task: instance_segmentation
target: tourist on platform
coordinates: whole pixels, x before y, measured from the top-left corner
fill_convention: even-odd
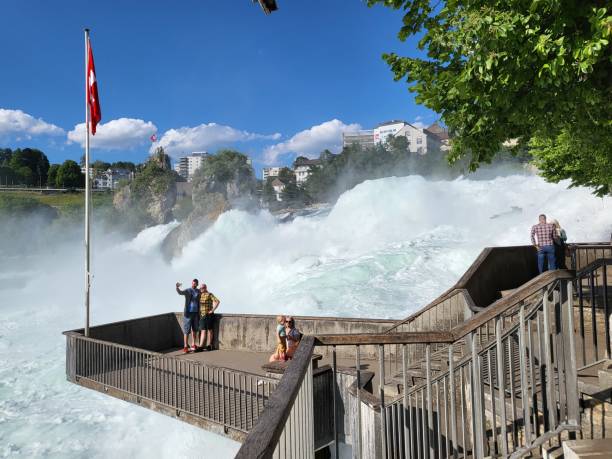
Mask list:
[[[179,295],[185,296],[185,301],[183,323],[184,345],[183,352],[186,353],[190,351],[194,352],[198,350],[196,346],[196,333],[198,332],[199,320],[199,306],[200,293],[197,287],[199,283],[198,279],[193,279],[191,288],[183,290],[180,289],[181,283],[177,282],[176,285],[176,290]],[[191,332],[192,342],[191,349],[189,346],[188,339]]]
[[[293,358],[293,356],[298,346],[301,339],[302,335],[298,330],[295,325],[295,320],[291,317],[287,317],[285,325],[287,345],[287,358],[289,359]]]
[[[287,361],[287,345],[285,325],[286,317],[280,314],[277,318],[277,323],[276,334],[277,346],[274,354],[271,355],[269,362],[280,361]]]
[[[544,272],[544,260],[546,257],[548,264],[548,270],[556,270],[554,242],[554,238],[556,234],[556,230],[554,225],[546,222],[546,215],[542,214],[539,217],[539,223],[533,226],[531,230],[531,241],[537,251],[538,268],[540,273]]]
[[[200,286],[200,297],[199,301],[200,307],[200,323],[199,321],[200,339],[199,346],[204,350],[211,352],[213,343],[214,312],[219,306],[220,302],[215,295],[207,290],[207,285],[203,282]]]
[[[553,224],[555,228],[555,236],[553,240],[554,242],[555,253],[556,267],[559,269],[566,269],[565,257],[567,236],[565,230],[561,226],[559,222],[555,219],[551,219],[551,224]]]

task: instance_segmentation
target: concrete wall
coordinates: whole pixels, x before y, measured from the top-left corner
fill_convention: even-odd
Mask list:
[[[216,338],[219,349],[230,349],[243,351],[266,352],[272,353],[276,346],[276,316],[264,315],[218,314],[216,326]],[[299,331],[306,335],[340,333],[344,334],[357,333],[381,333],[393,324],[394,320],[347,318],[293,316]],[[355,346],[338,347],[337,358],[354,358]],[[364,359],[378,357],[377,348],[373,346],[363,346],[361,354]],[[325,354],[332,351],[326,348],[317,348],[315,352]]]
[[[156,352],[171,348],[176,346],[177,338],[177,329],[176,316],[173,312],[159,315],[134,319],[97,326],[90,327],[90,337],[93,338]]]
[[[456,284],[454,288],[465,288],[468,292],[477,307],[486,307],[501,297],[500,291],[514,289],[525,283],[538,275],[536,249],[532,246],[517,246],[513,247],[498,247],[486,248],[468,270]]]
[[[134,319],[97,326],[90,328],[90,336],[93,338],[157,352],[173,348],[182,347],[183,342],[181,326],[183,313],[168,313],[155,316]],[[276,316],[268,315],[230,314],[218,314],[215,326],[215,345],[220,349],[229,349],[250,352],[273,352],[276,346]],[[298,328],[303,334],[310,335],[329,333],[380,333],[389,328],[394,322],[393,320],[294,316]],[[377,358],[377,347],[365,345],[362,349],[362,358]],[[338,357],[354,358],[354,346],[338,347]],[[316,351],[326,353],[328,349],[322,348]],[[74,331],[82,333],[82,329]]]
[[[338,369],[336,394],[337,402],[337,411],[338,419],[342,421],[339,426],[339,439],[344,443],[351,446],[353,459],[370,458],[374,459],[382,456],[380,404],[379,399],[363,389],[360,390],[361,402],[359,406],[356,394],[356,376],[355,371]],[[358,409],[361,413],[361,451],[359,456],[356,441],[358,437],[359,427]],[[362,377],[367,379],[367,372],[363,372]]]

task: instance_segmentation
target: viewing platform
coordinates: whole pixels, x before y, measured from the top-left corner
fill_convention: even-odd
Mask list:
[[[67,331],[66,372],[69,381],[145,407],[244,443],[236,457],[329,457],[344,443],[354,457],[420,458],[425,457],[521,457],[560,447],[564,439],[606,438],[612,430],[612,375],[610,313],[612,302],[612,246],[608,243],[568,245],[565,269],[538,274],[534,247],[527,246],[486,248],[454,286],[426,306],[402,320],[293,316],[303,338],[291,362],[267,364],[275,346],[275,315],[217,314],[214,351],[182,354],[182,313],[169,313],[91,327],[89,338],[80,330]]]

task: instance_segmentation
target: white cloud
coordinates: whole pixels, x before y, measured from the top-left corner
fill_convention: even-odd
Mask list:
[[[20,110],[0,109],[0,135],[7,134],[14,134],[28,138],[38,135],[60,135],[64,134],[64,130],[57,126],[46,122],[38,117],[38,119]]]
[[[342,144],[342,132],[353,132],[361,129],[360,124],[345,124],[341,121],[337,119],[333,119],[299,132],[289,139],[283,142],[267,147],[264,152],[265,156],[265,163],[270,164],[275,162],[279,156],[290,152],[308,157],[317,156],[324,150],[328,149],[334,152],[340,151]]]
[[[419,115],[415,118],[414,122],[410,123],[415,127],[416,127],[420,129],[427,127],[427,125],[424,121],[424,117]]]
[[[118,149],[132,149],[143,145],[150,142],[150,136],[157,132],[157,128],[152,122],[139,119],[124,118],[121,118],[105,123],[98,124],[95,136],[90,136],[90,143],[92,148],[97,148],[109,150]],[[69,143],[77,143],[84,147],[85,141],[85,123],[80,123],[71,131],[67,133]]]
[[[160,139],[151,146],[150,151],[151,153],[159,146],[163,147],[166,153],[175,157],[195,151],[208,150],[214,147],[221,147],[236,142],[240,142],[265,139],[272,140],[277,140],[282,136],[277,133],[269,135],[258,134],[236,129],[229,126],[212,123],[198,125],[194,127],[184,127],[167,130]]]

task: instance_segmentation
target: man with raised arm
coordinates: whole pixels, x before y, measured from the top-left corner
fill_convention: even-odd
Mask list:
[[[183,290],[180,289],[181,283],[177,282],[176,285],[176,290],[179,295],[185,296],[185,301],[183,322],[184,344],[183,353],[187,353],[191,350],[193,352],[197,350],[196,343],[196,334],[199,328],[200,294],[198,287],[199,282],[198,279],[193,279],[191,288]],[[190,333],[192,337],[192,346],[189,348],[188,338]]]
[[[546,222],[546,215],[542,214],[539,217],[539,223],[533,226],[531,230],[531,241],[537,250],[538,268],[541,274],[544,270],[544,259],[547,258],[548,264],[548,270],[556,270],[556,265],[554,243],[554,237],[556,233],[555,225]]]

